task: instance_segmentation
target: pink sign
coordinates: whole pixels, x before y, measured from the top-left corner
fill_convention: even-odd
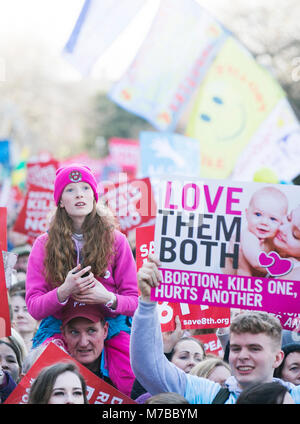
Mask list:
[[[299,197],[300,186],[283,184],[250,183],[227,180],[213,180],[182,177],[177,177],[173,180],[161,180],[159,186],[158,211],[155,223],[155,253],[160,261],[163,278],[160,286],[152,290],[152,299],[162,302],[186,303],[231,308],[258,310],[277,313],[300,313],[299,297],[300,293],[300,243],[293,244],[293,234],[300,232],[297,218],[300,214]]]
[[[140,159],[140,150],[139,141],[134,139],[130,139],[114,137],[109,139],[109,150],[112,161],[119,165],[123,172],[127,172],[129,180],[136,177],[138,164]]]
[[[237,276],[233,275],[218,274],[195,272],[189,273],[184,271],[167,269],[161,269],[163,280],[159,287],[151,290],[151,299],[159,301],[186,302],[186,303],[237,308],[244,309],[260,310],[270,312],[300,312],[300,307],[299,303],[300,295],[300,285],[298,281],[289,281],[287,280]]]

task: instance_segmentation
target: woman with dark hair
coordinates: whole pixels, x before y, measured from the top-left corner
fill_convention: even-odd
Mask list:
[[[3,403],[14,389],[20,380],[23,358],[22,350],[15,337],[11,336],[9,337],[0,339],[0,403]]]
[[[58,363],[42,369],[38,376],[33,383],[30,390],[28,404],[88,404],[86,383],[83,377],[74,363],[69,362],[67,363]]]
[[[14,381],[17,383],[19,382],[22,368],[23,361],[24,359],[22,353],[21,348],[14,337],[10,336],[9,338],[4,338],[0,339],[0,365],[4,371],[10,374]]]
[[[282,347],[284,354],[284,358],[282,362],[279,367],[275,369],[274,377],[281,378],[282,380],[290,382],[296,385],[300,385],[300,343],[291,343]]]
[[[81,304],[97,304],[110,325],[106,345],[107,369],[102,371],[108,372],[111,379],[118,382],[117,389],[129,395],[134,378],[129,362],[129,339],[131,328],[131,318],[136,310],[138,298],[136,266],[129,243],[124,235],[116,229],[115,219],[110,211],[103,206],[98,205],[97,181],[89,168],[78,163],[57,169],[54,185],[54,199],[57,207],[48,232],[38,237],[33,244],[28,263],[26,285],[26,301],[29,313],[37,320],[43,320],[34,338],[33,348],[53,337],[64,342],[60,331],[62,312],[65,305],[75,307]]]

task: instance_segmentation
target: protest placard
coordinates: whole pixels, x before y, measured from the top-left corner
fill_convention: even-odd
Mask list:
[[[98,377],[70,356],[58,346],[51,342],[48,345],[23,378],[4,403],[7,404],[24,404],[28,403],[30,387],[42,369],[59,362],[72,362],[76,364],[87,385],[87,397],[90,404],[133,404],[137,403]]]
[[[11,328],[9,308],[7,291],[4,264],[2,250],[7,250],[7,221],[6,208],[0,207],[0,249],[1,247],[0,254],[0,306],[1,304],[0,313],[0,337],[6,337],[11,335]]]
[[[137,227],[135,231],[136,231],[136,259],[137,271],[147,259],[150,254],[154,255],[154,237],[155,225],[150,225],[152,226]]]
[[[199,340],[204,344],[204,348],[206,355],[211,354],[223,358],[224,354],[221,343],[216,334],[217,333],[209,333],[207,334],[193,335],[193,337]]]
[[[140,157],[140,144],[138,140],[133,139],[129,139],[117,137],[113,137],[108,140],[109,152],[111,159],[113,163],[118,165],[122,172],[126,172],[129,180],[137,177],[138,168]]]
[[[46,231],[47,231],[50,217],[50,212],[55,208],[55,204],[53,196],[53,190],[39,186],[29,185],[26,195],[24,203],[14,224],[13,230],[20,233],[28,235],[30,237],[35,238]]]
[[[300,245],[297,240],[292,240],[290,236],[300,233],[299,221],[300,209],[298,203],[300,187],[293,185],[283,185],[256,183],[246,183],[222,180],[187,180],[178,177],[176,181],[166,180],[161,183],[161,195],[155,226],[155,254],[160,258],[163,283],[151,293],[152,300],[259,310],[270,312],[291,312],[299,313],[300,279]]]
[[[0,207],[0,250],[7,250],[7,208],[4,207]]]
[[[126,235],[137,227],[149,224],[150,226],[156,215],[156,205],[151,184],[149,178],[145,178],[127,181],[120,183],[109,183],[103,187],[104,194],[103,194],[102,198],[118,219],[120,226],[120,230]]]
[[[212,307],[201,305],[191,305],[184,303],[158,302],[158,310],[160,321],[162,331],[173,331],[175,328],[175,317],[178,316],[181,322],[182,329],[193,329],[225,327],[229,326],[230,322],[230,309],[222,307]],[[136,229],[136,258],[137,270],[142,266],[145,260],[147,260],[149,254],[154,254],[154,237],[155,225],[142,227]]]
[[[50,190],[54,191],[54,183],[56,172],[59,162],[55,159],[47,157],[47,160],[38,160],[40,159],[29,161],[27,163],[27,169],[26,184],[27,188],[33,185],[41,188]]]

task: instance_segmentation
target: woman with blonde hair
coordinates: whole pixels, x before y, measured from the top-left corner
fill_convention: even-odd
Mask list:
[[[190,375],[195,375],[199,377],[203,377],[218,383],[223,386],[227,378],[231,376],[231,369],[228,363],[217,357],[212,355],[213,356],[207,356],[204,360],[200,362],[190,371]]]

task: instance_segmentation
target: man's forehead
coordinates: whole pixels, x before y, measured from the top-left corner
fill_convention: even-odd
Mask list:
[[[267,334],[263,333],[259,333],[255,334],[247,332],[248,333],[237,333],[231,332],[229,341],[230,345],[235,344],[243,345],[252,344],[264,344],[271,340],[271,339]]]
[[[73,329],[81,327],[92,327],[99,326],[100,324],[100,322],[96,322],[96,323],[87,318],[83,317],[78,317],[74,318],[67,323],[67,327],[69,328],[73,328]]]

